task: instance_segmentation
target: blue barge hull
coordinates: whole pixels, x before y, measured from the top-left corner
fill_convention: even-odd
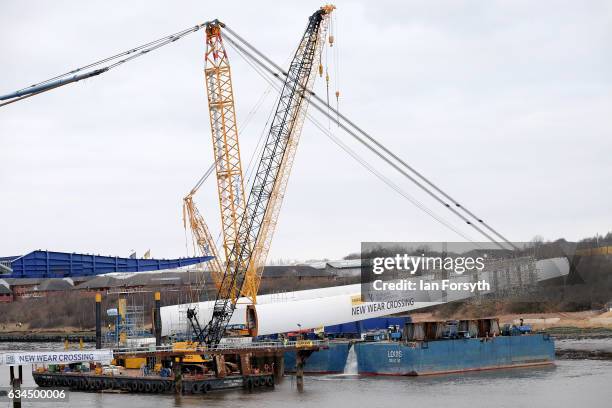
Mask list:
[[[304,368],[304,372],[310,374],[329,374],[342,373],[346,364],[350,342],[329,342],[329,349],[322,349],[311,354],[306,360]],[[296,368],[296,359],[295,352],[284,352],[285,372],[295,372]]]
[[[554,360],[554,340],[545,334],[534,334],[515,336],[499,336],[492,338],[474,338],[450,340],[440,340],[408,343],[392,342],[372,342],[358,343],[354,344],[358,363],[358,371],[360,375],[386,375],[409,376],[425,375],[484,370],[552,364]]]

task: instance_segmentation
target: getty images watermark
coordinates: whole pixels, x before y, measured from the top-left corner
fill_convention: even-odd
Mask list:
[[[436,256],[425,256],[424,252],[419,255],[410,255],[405,253],[392,256],[380,256],[371,258],[371,267],[373,275],[381,275],[387,271],[401,271],[413,277],[418,271],[425,272],[448,271],[460,276],[467,272],[482,272],[485,267],[485,260],[487,254],[475,257],[467,256],[459,256],[453,257],[440,255]],[[385,281],[381,278],[373,281],[372,286],[376,291],[387,290],[467,290],[471,292],[490,290],[490,285],[485,278],[474,282],[461,282],[450,279],[433,280],[419,279],[412,280],[408,279],[402,279],[391,281]]]
[[[564,256],[562,249],[553,244],[545,248],[531,243],[520,242],[506,243],[475,243],[409,242],[363,242],[361,250],[361,300],[365,302],[380,302],[395,299],[409,298],[418,302],[448,302],[486,296],[491,297],[525,295],[533,292],[540,281],[550,278],[549,264],[551,259]]]

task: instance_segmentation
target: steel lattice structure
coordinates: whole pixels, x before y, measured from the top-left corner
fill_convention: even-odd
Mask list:
[[[222,23],[216,20],[207,24],[206,30],[205,79],[207,91],[216,174],[221,216],[221,224],[223,236],[223,246],[225,259],[229,259],[233,247],[237,240],[238,229],[245,207],[243,177],[241,161],[230,67],[225,48],[222,41],[221,32]]]
[[[288,70],[272,122],[255,175],[254,180],[238,230],[237,239],[228,257],[224,276],[216,298],[212,317],[205,330],[199,333],[209,346],[218,345],[231,318],[237,302],[236,290],[241,291],[247,278],[247,269],[252,267],[253,257],[261,231],[266,228],[266,212],[271,211],[270,203],[275,191],[283,165],[286,161],[286,154],[290,145],[290,138],[295,126],[299,125],[300,111],[306,100],[303,91],[308,86],[311,76],[315,76],[313,68],[318,56],[319,32],[324,16],[330,13],[333,8],[323,7],[312,15]]]
[[[203,255],[213,257],[210,261],[204,264],[205,269],[209,270],[215,282],[222,282],[223,269],[221,261],[212,236],[208,227],[204,219],[195,205],[193,201],[193,192],[184,198],[183,207],[183,220],[185,228],[188,223],[195,242]]]
[[[306,87],[307,92],[300,91],[303,99],[292,127],[286,151],[282,161],[277,179],[271,195],[269,206],[266,211],[258,239],[255,243],[252,259],[247,272],[247,278],[242,291],[245,296],[255,300],[260,284],[265,264],[277,223],[297,150],[311,95],[308,91],[312,91],[316,75],[310,75]],[[315,53],[315,59],[311,67],[315,67],[320,64],[322,48],[325,44],[328,26],[327,21],[329,14],[324,14],[319,30]]]

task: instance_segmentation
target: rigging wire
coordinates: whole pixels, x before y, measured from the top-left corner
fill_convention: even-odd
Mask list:
[[[516,247],[502,235],[469,210],[460,204],[449,195],[415,169],[409,165],[385,146],[331,106],[312,91],[312,105],[330,119],[330,109],[338,119],[338,126],[344,130],[394,168],[468,224],[492,241],[498,243],[495,239],[466,218],[455,209],[457,208],[515,249]],[[56,88],[92,76],[98,75],[173,42],[204,27],[208,23],[203,23],[178,32],[89,64],[22,89],[12,94],[3,96],[2,99],[13,98],[1,104],[0,107]],[[282,74],[287,75],[285,71],[226,25],[224,29],[251,50],[258,56]],[[252,60],[278,79],[282,80],[279,73],[267,66],[259,59],[236,43],[229,36],[228,41],[240,49]],[[105,67],[86,73],[78,74],[84,70],[115,60],[121,59]],[[421,183],[404,171],[401,167],[409,171],[422,181]],[[357,135],[357,132],[366,138],[373,146]],[[333,40],[333,33],[329,37],[331,47]],[[383,151],[388,157],[385,157],[377,148]],[[65,78],[72,74],[77,74],[70,78]],[[340,123],[341,118],[346,124]],[[451,201],[451,205],[445,200]],[[349,125],[354,131],[349,129]],[[437,195],[441,195],[444,199]]]
[[[333,56],[334,60],[333,62],[335,73],[334,81],[336,86],[335,94],[336,98],[336,111],[339,112],[340,83],[339,74],[339,46],[336,40]],[[338,30],[338,22],[336,14],[332,15],[332,20],[334,31],[337,36]],[[336,121],[339,122],[339,118],[336,114]]]
[[[255,157],[259,157],[260,153],[263,148],[263,142],[266,134],[266,130],[273,116],[274,109],[270,109],[267,119],[257,141],[255,148],[252,153],[247,166],[247,170],[245,174],[247,181],[247,186],[249,186],[255,169]],[[257,66],[244,55],[242,53],[239,49],[235,48],[231,42],[229,44],[236,53],[238,55],[256,72],[260,75],[263,74]],[[271,81],[267,81],[268,85],[268,89],[277,91],[276,94],[280,95],[280,88]]]
[[[462,206],[455,200],[415,169],[409,165],[391,151],[345,116],[332,108],[333,112],[340,118],[371,142],[402,165],[405,168],[410,171],[439,193],[452,202],[455,206],[477,221],[500,238],[506,243],[515,248],[513,244],[502,235],[466,208]],[[260,51],[230,28],[227,25],[224,29],[254,52],[258,56],[277,70],[277,72],[266,66],[261,61],[245,50],[246,53],[265,69],[278,79],[281,80],[280,75],[287,75],[284,70]],[[314,99],[315,106],[317,102],[321,105],[325,106],[325,101],[314,92],[310,91]],[[453,211],[451,205],[438,198],[443,205]],[[468,224],[479,230],[474,224],[466,220]],[[424,189],[429,195],[433,194],[426,189]],[[234,41],[230,36],[227,40]],[[487,237],[489,236],[483,233]],[[496,242],[496,240],[491,241]]]
[[[209,23],[205,22],[178,32],[144,44],[138,46],[117,54],[102,59],[86,65],[26,87],[7,95],[0,96],[0,99],[11,99],[6,102],[0,103],[0,107],[34,96],[83,79],[101,74],[132,60],[147,54],[164,46],[174,42],[190,34],[198,31]],[[117,60],[122,57],[126,57],[111,64],[93,71],[82,73],[84,71],[102,64]],[[75,75],[72,77],[67,77],[70,75]]]
[[[240,134],[243,134],[244,130],[247,129],[252,120],[260,109],[265,103],[272,91],[277,89],[273,87],[273,84],[268,83],[262,94],[253,106],[247,115],[247,116],[238,126]],[[250,185],[250,178],[255,168],[254,161],[260,145],[264,148],[262,142],[265,135],[265,130],[272,116],[273,111],[271,111],[266,122],[266,124],[259,137],[254,150],[247,164],[247,170],[245,174],[247,179],[247,185]],[[212,173],[214,171],[216,163],[214,161],[199,180],[189,194],[195,194]],[[222,232],[219,232],[214,240],[214,244],[217,248],[221,242],[222,236]],[[244,57],[241,56],[247,63],[254,67],[250,61]],[[194,253],[195,251],[195,242],[194,244]]]
[[[265,89],[262,94],[250,110],[243,122],[239,123],[238,128],[241,134],[247,129],[252,120],[268,98],[272,90],[278,90],[269,82],[268,85]],[[197,191],[208,178],[216,166],[214,160],[213,162],[191,191]],[[258,149],[258,147],[262,141],[264,132],[262,132],[258,139],[255,150],[251,156],[247,165],[247,176],[249,173],[248,169],[253,167],[255,153]],[[250,65],[254,67],[250,61],[241,55],[242,58]],[[240,55],[238,50],[234,49],[239,55]],[[269,119],[272,115],[270,112]],[[267,120],[264,130],[268,122]]]
[[[331,108],[345,123],[338,123],[339,127],[346,131],[350,135],[411,181],[454,214],[491,241],[503,249],[507,249],[490,235],[460,213],[456,208],[461,210],[499,237],[507,244],[514,248],[517,248],[502,235],[476,216],[470,211],[459,204],[447,194],[374,138],[368,134],[335,109]],[[226,31],[250,48],[259,58],[254,55],[235,42],[233,37],[225,37],[229,42],[233,42],[235,47],[239,48],[250,58],[277,79],[282,80],[281,75],[287,75],[280,67],[237,34],[230,28],[226,26]],[[312,105],[323,114],[327,114],[325,101],[313,92],[309,90],[313,96]],[[452,206],[434,192],[437,192],[454,203],[455,207]],[[262,60],[267,62],[279,71],[277,72],[262,62]],[[422,182],[409,174],[405,170],[412,172],[416,177],[420,178]],[[368,143],[364,138],[370,141],[374,146]],[[434,191],[430,190],[427,186],[428,184]],[[352,126],[354,131],[347,127]],[[356,133],[361,133],[362,137]]]
[[[186,35],[197,31],[207,24],[207,22],[180,31],[141,45],[114,55],[107,57],[71,71],[56,76],[46,80],[22,89],[18,91],[22,91],[35,86],[44,84],[63,77],[69,75],[77,73],[85,69],[87,69],[136,52],[166,40],[175,38],[171,42],[178,40]]]
[[[312,123],[324,134],[371,173],[382,181],[399,194],[440,223],[470,242],[475,243],[474,239],[459,230],[424,204],[413,197],[392,181],[377,170],[362,157],[348,146],[336,137],[333,133],[317,120],[308,112],[305,117]],[[263,79],[278,91],[280,91],[280,85],[274,83],[270,77],[260,68],[248,61],[246,56],[230,41],[230,44],[236,53],[246,60],[249,64]]]
[[[311,114],[307,114],[308,119],[312,123],[333,142],[337,145],[371,173],[378,178],[396,192],[433,218],[438,222],[468,241],[476,244],[476,241],[468,235],[455,228],[455,227],[421,202],[412,196],[375,168],[362,157],[357,154],[354,150],[344,143],[329,130],[324,128],[322,124],[314,118]]]

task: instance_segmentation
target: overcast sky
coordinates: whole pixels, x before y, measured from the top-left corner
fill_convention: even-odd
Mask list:
[[[513,241],[528,240],[534,237],[575,239],[612,230],[612,3],[605,1],[376,1],[337,1],[338,76],[331,65],[332,78],[340,80],[340,110]],[[37,248],[127,256],[132,249],[167,258],[188,255],[181,218],[181,200],[213,160],[203,72],[204,40],[200,32],[97,78],[49,92],[0,109],[0,256],[22,254]],[[288,61],[312,12],[322,4],[317,1],[41,1],[3,0],[0,4],[0,93],[4,94],[206,20],[219,18],[278,62]],[[371,175],[311,124],[306,122],[270,258],[338,258],[360,249],[360,241],[457,241],[463,239],[431,218]],[[266,84],[230,49],[238,119],[242,123],[266,88]],[[274,102],[270,96],[246,128],[240,130],[242,154],[245,168]],[[367,159],[416,198],[475,238],[482,239],[373,157]],[[195,198],[215,234],[220,230],[216,188],[212,176]],[[355,148],[355,143],[331,125],[337,136]],[[326,92],[320,78],[316,92]]]

